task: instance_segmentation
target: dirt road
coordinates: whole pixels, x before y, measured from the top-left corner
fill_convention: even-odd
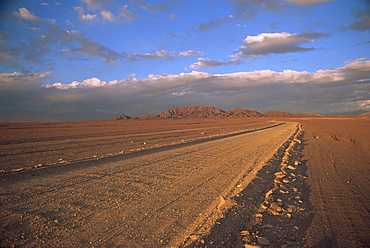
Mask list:
[[[58,164],[71,163],[105,157],[115,156],[119,154],[134,152],[141,150],[173,145],[228,134],[245,130],[251,130],[275,124],[279,122],[259,118],[243,118],[239,119],[214,120],[216,119],[143,120],[105,121],[71,122],[41,123],[0,123],[0,173]]]
[[[128,247],[155,247],[177,245],[194,230],[211,211],[224,203],[224,197],[230,197],[229,192],[243,186],[254,177],[247,176],[259,170],[264,162],[268,160],[292,133],[297,125],[292,122],[281,125],[216,140],[181,147],[127,155],[125,159],[114,161],[90,161],[88,166],[48,168],[32,173],[24,173],[16,177],[5,174],[1,176],[0,186],[1,198],[1,214],[0,218],[1,236],[0,246],[11,246],[32,247],[36,246],[53,247],[111,247],[115,246]]]

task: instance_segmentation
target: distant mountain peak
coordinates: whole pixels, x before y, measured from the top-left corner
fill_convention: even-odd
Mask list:
[[[239,118],[262,117],[281,117],[285,118],[290,117],[319,117],[324,115],[311,113],[309,114],[292,114],[288,112],[278,111],[268,111],[262,114],[254,110],[250,110],[239,108],[232,110],[225,111],[214,107],[196,106],[189,106],[185,107],[178,107],[172,108],[158,114],[153,114],[140,117],[138,119],[146,120],[153,119],[198,119],[196,118],[205,119],[234,119]],[[125,115],[120,115],[112,119],[121,120],[130,119],[130,117]]]
[[[120,114],[122,115],[119,115],[111,119],[112,120],[124,120],[131,119],[131,117],[124,114]]]

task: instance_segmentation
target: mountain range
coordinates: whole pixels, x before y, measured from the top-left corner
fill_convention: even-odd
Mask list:
[[[237,118],[260,117],[323,117],[324,115],[314,113],[302,114],[292,114],[288,112],[278,111],[269,111],[262,114],[254,110],[250,110],[238,108],[231,110],[225,111],[214,107],[196,106],[189,107],[178,107],[169,109],[161,113],[157,114],[152,114],[140,117],[134,118],[137,119],[147,120],[156,119],[192,119],[199,118],[216,119]],[[132,119],[128,116],[123,114],[110,119],[113,120],[117,120]]]

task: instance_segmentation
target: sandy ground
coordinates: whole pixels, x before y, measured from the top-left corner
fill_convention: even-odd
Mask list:
[[[189,247],[315,247],[370,247],[370,137],[370,118],[322,118],[318,119],[295,119],[302,124],[302,132],[282,147],[268,163],[260,170],[255,179],[241,192],[231,199],[233,204],[208,230],[200,231],[200,238],[187,245]]]
[[[320,247],[370,247],[370,118],[347,119],[337,119],[315,120],[301,121],[305,132],[306,145],[304,149],[304,159],[307,163],[307,182],[310,188],[310,201],[314,213],[312,222],[305,233],[306,245]]]
[[[137,120],[111,121],[70,122],[50,123],[16,123],[10,124],[6,123],[0,124],[0,171],[5,172],[14,171],[43,166],[68,163],[101,158],[148,149],[184,143],[247,130],[251,130],[276,123],[270,120],[250,118],[246,119],[220,120],[147,120],[143,121]]]
[[[159,247],[178,246],[212,211],[223,206],[231,191],[239,189],[251,180],[250,173],[259,169],[295,129],[296,123],[287,123],[259,130],[239,134],[220,139],[153,152],[141,152],[141,154],[129,154],[126,158],[114,161],[107,159],[85,162],[85,166],[71,168],[67,166],[55,168],[51,167],[30,172],[4,174],[1,178],[1,193],[2,208],[0,224],[3,237],[1,244],[7,246],[13,245],[29,247],[38,246],[67,247],[84,247],[88,246],[109,247]]]
[[[370,118],[305,118],[293,120],[301,123],[301,130],[283,143],[273,157],[271,152],[264,165],[259,171],[248,169],[244,170],[248,183],[237,184],[222,198],[202,190],[188,199],[198,199],[202,206],[208,205],[208,214],[195,218],[180,218],[182,212],[180,203],[174,212],[178,225],[172,223],[163,231],[178,230],[177,237],[187,234],[180,247],[370,247],[370,196]],[[109,217],[110,213],[117,214],[122,213],[114,202],[116,192],[121,190],[117,181],[101,181],[101,196],[91,199],[88,182],[79,192],[72,184],[64,186],[64,181],[58,177],[70,175],[80,182],[75,185],[83,185],[85,181],[92,182],[101,176],[107,163],[116,163],[132,156],[138,158],[146,154],[153,155],[166,151],[173,155],[174,149],[209,143],[198,141],[210,138],[222,143],[222,139],[213,138],[227,134],[260,128],[288,120],[258,119],[238,120],[215,120],[123,121],[28,124],[0,124],[1,142],[0,159],[2,172],[1,207],[1,245],[9,246],[13,244],[28,247],[36,244],[47,247],[48,243],[36,243],[53,239],[58,244],[58,238],[52,235],[60,230],[67,237],[70,231],[89,227],[90,233],[111,233],[110,240],[94,239],[95,245],[87,238],[81,237],[79,245],[102,247],[124,245],[123,240],[112,234],[108,227],[119,227],[123,221]],[[150,227],[149,221],[127,232],[137,238],[159,242],[158,245],[168,246],[171,239]],[[49,182],[27,189],[23,195],[16,184],[47,177]],[[58,211],[64,207],[60,200],[50,205],[60,188],[68,189],[58,195],[71,200],[67,201],[69,209],[65,215],[58,216]],[[165,175],[163,180],[175,184],[194,178],[190,176],[178,181],[171,173],[171,166],[164,166],[160,174]],[[226,152],[232,159],[247,164],[250,159],[244,157],[231,146],[226,146]],[[48,193],[38,195],[44,204],[37,208],[37,203],[28,211],[31,198],[44,191]],[[182,161],[195,157],[194,167],[184,166],[190,171],[197,171],[197,161],[206,158],[192,153]],[[131,182],[130,187],[143,187],[143,181],[137,178]],[[208,153],[219,161],[220,147]],[[154,233],[141,238],[139,232],[148,228]],[[126,178],[126,173],[118,170],[116,174],[120,181]],[[96,210],[100,207],[108,209],[98,216]],[[94,175],[93,168],[103,169]],[[153,247],[153,243],[146,243],[143,247]],[[207,186],[220,193],[214,185]],[[213,172],[204,170],[204,176]],[[145,198],[145,194],[131,193],[137,195]],[[70,194],[73,192],[83,193],[78,195]],[[206,199],[211,202],[201,204]],[[253,153],[261,151],[262,146]],[[18,182],[12,184],[9,179]]]

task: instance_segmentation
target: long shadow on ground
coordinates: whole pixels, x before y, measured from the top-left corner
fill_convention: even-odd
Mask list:
[[[258,173],[256,178],[242,191],[231,199],[235,204],[224,214],[223,218],[219,218],[215,223],[208,235],[196,240],[186,247],[244,247],[244,245],[260,245],[263,241],[261,237],[266,238],[271,247],[302,247],[304,243],[304,234],[311,222],[313,217],[312,208],[309,203],[309,197],[310,189],[306,182],[307,174],[306,161],[302,160],[303,155],[302,151],[306,145],[302,133],[298,138],[299,140],[290,152],[289,160],[287,164],[288,168],[282,169],[282,159],[293,137],[289,140],[280,148],[273,158],[269,160]],[[275,176],[283,170],[286,174],[284,179],[289,181],[282,182],[282,179],[277,180]]]

